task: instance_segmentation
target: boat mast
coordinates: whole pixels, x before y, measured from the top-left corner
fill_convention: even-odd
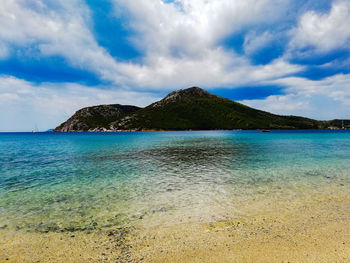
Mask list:
[[[32,133],[35,133],[39,131],[38,128],[37,124],[35,124],[35,127],[33,131],[32,129]]]

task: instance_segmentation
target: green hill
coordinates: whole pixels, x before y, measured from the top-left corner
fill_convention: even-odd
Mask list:
[[[188,130],[186,129],[199,130],[228,129],[306,129],[319,128],[320,123],[314,120],[300,117],[290,116],[281,116],[254,109],[236,102],[215,95],[196,87],[172,92],[163,99],[146,107],[111,124],[112,129],[116,130],[147,129],[174,130]]]
[[[341,128],[344,120],[321,121],[295,116],[284,116],[272,114],[264,111],[254,109],[234,101],[217,96],[197,87],[193,87],[187,89],[174,91],[161,100],[150,105],[144,108],[116,104],[114,105],[103,105],[84,108],[78,111],[69,119],[56,128],[54,131],[112,131],[135,130],[212,130],[225,129],[229,130],[234,129],[302,129]],[[345,120],[345,124],[348,125],[349,121]]]

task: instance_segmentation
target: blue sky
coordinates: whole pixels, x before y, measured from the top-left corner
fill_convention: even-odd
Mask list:
[[[319,119],[350,118],[350,0],[307,0],[303,1],[285,0],[175,0],[171,1],[151,0],[31,0],[3,0],[0,9],[0,131],[30,131],[37,125],[41,131],[57,126],[81,107],[93,105],[115,103],[144,106],[161,98],[173,90],[197,85],[218,95],[239,101],[253,107],[279,114],[304,116]]]

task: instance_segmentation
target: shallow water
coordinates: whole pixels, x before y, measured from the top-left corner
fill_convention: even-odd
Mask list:
[[[250,212],[242,208],[243,204],[266,198],[287,200],[311,191],[315,193],[322,192],[324,187],[343,186],[347,190],[350,183],[350,131],[273,131],[267,134],[256,131],[207,131],[205,132],[154,132],[112,133],[70,133],[66,134],[44,133],[24,133],[0,134],[0,227],[8,229],[21,229],[31,231],[67,231],[105,229],[123,226],[132,226],[148,218],[150,222],[157,223],[198,219],[205,220],[226,215],[228,211],[242,215]]]

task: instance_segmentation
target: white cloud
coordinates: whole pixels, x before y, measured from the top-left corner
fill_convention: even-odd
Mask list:
[[[350,107],[350,74],[339,74],[321,80],[315,81],[302,78],[295,77],[283,78],[274,82],[277,84],[283,85],[288,87],[287,92],[297,94],[306,97],[319,96],[317,95],[329,97],[338,102]]]
[[[286,86],[286,95],[280,95],[270,96],[263,100],[241,101],[244,103],[253,107],[280,114],[291,115],[298,115],[321,119],[345,118],[349,118],[350,98],[350,74],[340,74],[320,80],[315,81],[297,77],[291,77],[278,79],[269,84]]]
[[[310,105],[309,101],[304,99],[300,100],[300,97],[292,94],[287,95],[276,95],[270,96],[265,99],[253,100],[244,100],[240,102],[247,105],[252,107],[270,112],[277,114],[288,115],[294,115],[298,114],[306,116],[299,112],[310,112]]]
[[[38,49],[41,56],[51,56],[58,55],[67,59],[73,66],[97,72],[104,79],[121,81],[121,77],[118,73],[118,66],[115,60],[110,56],[106,50],[99,46],[90,30],[88,26],[90,19],[90,12],[83,2],[79,0],[65,1],[67,0],[60,0],[53,2],[38,0],[34,1],[12,0],[3,0],[0,6],[0,44],[0,55],[6,51],[6,44],[20,48],[24,48],[30,51]]]
[[[137,1],[114,0],[118,13],[121,5],[131,13],[130,26],[137,33],[133,39],[134,43],[144,50],[145,55],[141,64],[119,64],[120,72],[129,79],[128,84],[135,87],[151,87],[155,89],[163,89],[182,88],[187,86],[196,85],[208,88],[218,86],[232,87],[260,81],[270,80],[288,74],[300,71],[303,67],[292,65],[284,61],[273,61],[270,65],[262,66],[253,66],[247,58],[237,54],[232,50],[225,50],[220,43],[226,37],[247,27],[257,25],[261,26],[275,23],[286,11],[291,1],[285,0],[274,1],[268,0],[255,0],[237,1],[223,0],[217,1],[195,0],[178,0],[173,3],[168,4],[158,1],[141,0]],[[273,37],[267,32],[253,39],[252,35],[246,43],[247,51],[253,52],[269,42]]]
[[[283,15],[289,5],[290,0],[255,0],[237,1],[223,0],[217,1],[195,0],[178,0],[173,3],[166,4],[158,0],[141,0],[137,1],[115,0],[116,6],[126,8],[131,15],[128,25],[136,32],[133,42],[145,51],[141,63],[121,63],[114,58],[103,48],[99,46],[90,29],[90,11],[82,0],[46,2],[42,0],[29,1],[19,0],[5,0],[0,7],[0,42],[5,44],[0,46],[0,55],[8,53],[7,46],[20,47],[27,49],[25,55],[51,56],[56,55],[63,56],[73,66],[95,72],[102,78],[120,86],[136,89],[166,89],[181,88],[194,85],[205,87],[220,86],[235,86],[274,79],[283,75],[300,71],[302,67],[291,65],[286,62],[277,61],[265,66],[253,66],[248,59],[237,54],[233,50],[227,51],[219,44],[222,39],[243,28],[254,25],[271,24]],[[270,39],[270,35],[266,33],[253,39],[247,40],[245,48],[251,52]],[[39,50],[39,55],[32,51]]]
[[[181,52],[191,55],[200,55],[209,48],[215,47],[220,40],[227,36],[248,26],[255,25],[266,25],[274,22],[283,15],[286,11],[290,1],[286,0],[279,0],[275,1],[267,0],[247,0],[243,1],[221,0],[217,1],[197,0],[178,0],[170,4],[165,4],[161,1],[157,0],[140,0],[136,1],[122,0],[114,0],[118,7],[121,5],[127,8],[133,16],[131,23],[131,27],[140,34],[136,37],[135,41],[150,54],[155,54],[167,55],[172,53],[172,49],[180,49]]]
[[[134,85],[141,87],[151,87],[155,89],[169,89],[184,88],[195,85],[210,89],[218,87],[227,88],[232,88],[245,85],[257,85],[257,83],[264,81],[271,81],[289,74],[299,72],[305,67],[290,64],[283,60],[278,59],[267,65],[260,65],[256,66],[250,65],[246,59],[222,50],[223,49],[211,50],[207,55],[197,59],[164,57],[157,57],[151,58],[146,65],[139,66],[132,64],[125,64],[121,69],[125,75],[133,76],[132,80]]]
[[[141,106],[145,106],[158,99],[149,93],[143,93],[125,90],[116,88],[112,89],[107,89],[104,87],[88,87],[70,83],[57,84],[43,83],[39,85],[17,78],[6,76],[0,77],[0,131],[31,131],[37,123],[40,130],[44,130],[55,127],[73,114],[77,110],[83,107],[102,104],[128,104]]]
[[[271,43],[274,39],[274,37],[270,32],[266,31],[261,34],[257,34],[255,31],[253,31],[246,34],[244,41],[243,47],[245,54],[250,55],[254,54],[257,51]]]
[[[0,60],[3,59],[7,58],[9,55],[9,50],[7,46],[8,45],[3,44],[5,43],[0,42]]]
[[[292,49],[298,49],[311,46],[316,48],[319,51],[324,52],[339,48],[349,48],[350,42],[350,1],[346,0],[338,0],[333,3],[329,13],[318,13],[314,11],[309,11],[301,16],[298,27],[292,30],[293,37],[290,44]]]

